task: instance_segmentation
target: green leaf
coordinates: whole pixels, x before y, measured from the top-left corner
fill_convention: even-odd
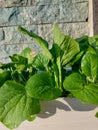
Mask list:
[[[1,68],[4,70],[14,69],[15,67],[14,68],[15,64],[14,62],[10,62],[6,64],[3,64]]]
[[[60,51],[61,51],[60,47],[56,44],[54,43],[52,46],[51,50],[49,51],[51,52],[54,59],[55,61],[59,56],[60,58]]]
[[[97,55],[96,50],[96,49],[91,46],[89,46],[87,51],[92,54],[93,54]]]
[[[16,83],[12,81],[7,81],[0,89],[0,121],[6,126],[11,129],[18,127],[24,120],[28,119],[31,115],[39,113],[40,109],[39,103],[38,100],[34,99],[30,97],[26,94],[25,87],[18,83]]]
[[[74,97],[78,98],[79,99],[83,102],[93,104],[98,104],[98,85],[94,84],[92,84],[86,85],[86,82],[85,77],[78,73],[74,73],[72,74],[66,78],[63,85],[64,85],[65,90],[66,90],[72,93]]]
[[[79,99],[83,102],[87,103],[94,104],[98,105],[98,85],[94,84],[90,84],[86,86],[84,86],[84,87],[81,91],[73,92],[72,92],[75,97]]]
[[[20,73],[16,70],[11,73],[12,80],[18,83],[20,83],[24,85],[26,84],[28,77],[27,75],[24,75],[24,73]]]
[[[65,38],[65,35],[63,34],[58,26],[58,24],[55,24],[54,26],[53,37],[54,43],[58,45],[59,47],[61,45]]]
[[[32,64],[34,60],[35,57],[36,56],[32,54],[33,52],[36,53],[37,56],[37,52],[34,50],[28,47],[26,48],[21,52],[21,56],[22,56],[28,59],[28,64]]]
[[[5,72],[0,73],[0,87],[4,84],[6,80],[10,79],[10,73],[7,71],[3,71]]]
[[[34,67],[39,70],[46,70],[47,68],[48,62],[49,64],[49,58],[48,60],[46,56],[42,54],[38,54],[35,58],[32,64],[33,66]]]
[[[44,46],[48,48],[48,42],[46,41],[42,38],[36,34],[32,32],[30,32],[24,28],[20,26],[18,26],[18,30],[23,33],[35,39],[38,43],[43,46],[44,45]],[[42,44],[43,44],[43,45],[42,45]]]
[[[89,43],[94,50],[95,50],[98,56],[98,35],[96,35],[92,37],[89,37]]]
[[[28,47],[26,48],[23,50],[22,49],[21,56],[28,58],[29,53],[30,55],[31,50],[32,49]]]
[[[4,66],[10,69],[11,72],[12,70],[12,76],[13,74],[13,73],[17,71],[19,74],[26,70],[28,66],[28,59],[27,58],[22,56],[18,54],[15,54],[11,56],[10,57],[12,61],[13,62],[9,63],[6,65]]]
[[[79,44],[72,38],[68,36],[66,36],[64,41],[61,47],[62,49],[63,54],[61,60],[63,66],[67,64],[70,60],[72,60],[74,56],[78,53],[79,53],[80,49],[79,48]]]
[[[79,44],[80,48],[80,52],[81,51],[87,52],[85,51],[87,50],[89,46],[89,42],[88,38],[89,40],[88,36],[82,36],[82,37],[75,39]]]
[[[66,66],[71,66],[75,64],[76,62],[82,58],[84,52],[82,51],[80,52],[74,56],[72,60],[70,61],[69,62]],[[79,64],[78,63],[78,65],[79,65]]]
[[[51,51],[53,55],[53,57],[54,57],[59,69],[59,74],[60,72],[59,76],[61,73],[61,65],[65,66],[67,64],[76,57],[75,56],[78,52],[79,54],[80,49],[79,48],[79,43],[74,40],[74,39],[69,36],[66,36],[62,33],[57,24],[55,24],[54,29],[54,36],[53,34],[54,43],[52,47]],[[74,62],[76,60],[72,61]],[[77,57],[79,57],[78,55]]]
[[[10,57],[13,63],[18,64],[27,64],[27,58],[24,57],[18,54],[14,54],[11,56]]]
[[[94,36],[88,38],[89,43],[90,45],[97,44],[98,46],[98,35],[94,35]]]
[[[61,93],[60,89],[59,89],[55,87],[54,78],[50,76],[47,72],[42,72],[44,73],[36,74],[29,79],[26,85],[26,90],[29,96],[31,96],[33,98],[44,100],[50,100],[58,98],[61,94]]]
[[[54,68],[54,73],[55,77],[56,85],[59,86],[60,89],[62,89],[62,79],[61,74],[62,76],[61,72],[62,74],[61,69],[62,66],[61,61],[62,53],[61,46],[63,43],[65,39],[65,35],[63,34],[58,26],[58,24],[56,24],[54,25],[53,36],[53,45],[51,51],[52,54],[54,59],[55,64],[53,65],[55,65]]]
[[[48,42],[41,37],[36,34],[32,32],[27,31],[27,30],[20,26],[18,28],[19,31],[33,38],[34,38],[35,41],[39,44],[42,49],[42,50],[46,56],[50,59],[52,59],[52,56],[48,49]]]
[[[77,91],[82,90],[83,86],[84,82],[85,84],[85,79],[82,75],[81,77],[81,74],[77,73],[74,73],[69,76],[65,78],[63,85],[65,89],[65,90],[70,91]]]
[[[88,80],[92,82],[94,82],[96,80],[98,71],[98,59],[97,55],[89,53],[88,51],[83,57],[82,60],[81,65],[82,73],[84,73],[87,77]]]

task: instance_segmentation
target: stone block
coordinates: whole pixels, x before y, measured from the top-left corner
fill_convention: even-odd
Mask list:
[[[88,17],[88,3],[86,2],[82,3],[78,3],[70,4],[70,1],[69,3],[63,2],[62,6],[61,4],[60,7],[60,20],[58,21],[63,22],[82,22],[80,21],[84,22],[83,21],[85,22]]]
[[[13,54],[20,53],[22,50],[22,44],[8,44],[4,45],[1,45],[0,48],[0,59],[2,59],[9,58],[7,57]]]
[[[4,50],[5,52],[8,56],[13,54],[20,53],[22,49],[22,45],[21,44],[17,44],[11,45],[13,44],[7,44],[9,45],[5,45]]]
[[[20,8],[15,8],[17,7],[13,8],[0,8],[0,26],[5,26],[14,25],[21,24],[23,20],[22,13],[22,9]]]
[[[5,51],[5,45],[0,45],[0,59],[4,59],[4,58],[8,57],[8,55]]]
[[[37,14],[35,18],[35,21],[40,24],[43,23],[51,23],[55,22],[59,20],[60,13],[60,9],[58,5],[53,5],[49,4],[51,5],[47,5],[45,6],[43,5],[37,6]],[[33,17],[30,18],[32,19],[31,22],[33,21]]]
[[[89,31],[88,33],[88,23],[86,22],[80,22],[78,23],[62,23],[60,26],[65,35],[69,35],[74,38],[78,38],[85,35],[88,35]]]

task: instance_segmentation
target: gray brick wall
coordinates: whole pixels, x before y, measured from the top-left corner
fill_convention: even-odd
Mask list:
[[[52,39],[53,22],[57,22],[64,33],[67,34],[71,35],[73,37],[77,37],[88,34],[88,20],[87,22],[88,16],[88,0],[0,0],[0,56],[0,60],[4,59],[6,60],[8,56],[15,53],[19,53],[22,49],[28,46],[29,46],[37,50],[39,50],[39,48],[32,39],[27,36],[25,36],[19,32],[18,32],[17,28],[19,24],[20,25],[27,28],[27,29],[39,34],[40,35],[50,42],[50,45],[52,42],[51,37]]]

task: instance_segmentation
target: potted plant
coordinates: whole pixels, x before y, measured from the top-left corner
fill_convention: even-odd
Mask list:
[[[19,54],[15,54],[10,56],[11,62],[6,64],[2,63],[0,65],[0,120],[4,125],[10,129],[16,128],[25,120],[30,120],[28,121],[34,120],[36,116],[40,113],[42,101],[48,101],[56,99],[60,97],[73,97],[81,100],[82,102],[87,103],[98,105],[98,53],[97,36],[90,38],[86,36],[80,38],[74,39],[67,35],[64,35],[60,30],[57,24],[54,25],[53,40],[53,44],[50,49],[48,42],[41,37],[34,33],[30,32],[23,28],[24,27],[19,26],[19,31],[33,38],[40,46],[43,52],[37,53],[30,48],[26,48]],[[98,115],[96,113],[96,118]]]

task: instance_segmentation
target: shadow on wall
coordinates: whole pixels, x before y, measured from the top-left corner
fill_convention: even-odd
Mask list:
[[[51,116],[56,114],[57,110],[59,109],[63,111],[73,111],[71,110],[78,111],[82,111],[80,112],[85,111],[89,111],[94,110],[97,106],[96,105],[84,104],[80,101],[74,98],[63,98],[61,99],[49,101],[41,101],[41,110],[42,110],[40,114],[39,113],[38,117],[43,118],[47,118]]]

